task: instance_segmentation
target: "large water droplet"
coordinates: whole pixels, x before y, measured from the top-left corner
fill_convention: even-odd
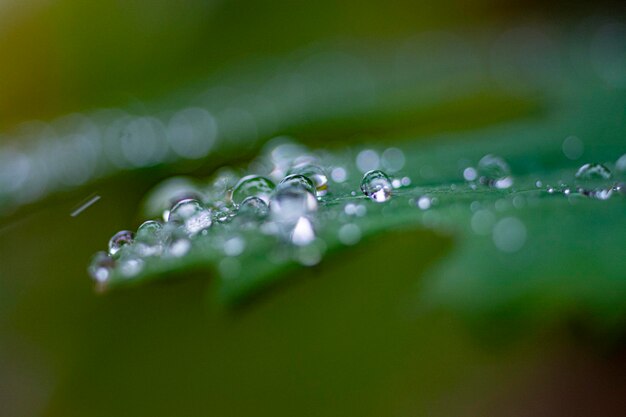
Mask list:
[[[611,179],[612,175],[609,169],[603,165],[598,163],[587,163],[580,167],[576,174],[576,178],[580,180],[588,180],[590,181]]]
[[[186,232],[190,235],[194,235],[210,227],[212,223],[211,211],[203,206],[199,201],[192,199],[186,199],[176,204],[171,210],[168,221],[175,224],[183,225]]]
[[[292,186],[286,185],[278,187],[270,202],[269,208],[273,220],[280,222],[296,222],[300,217],[309,215],[317,210],[318,206],[317,200],[312,193],[303,187],[299,186]]]
[[[237,215],[242,216],[247,219],[260,219],[264,218],[268,215],[269,211],[269,207],[263,200],[259,198],[254,196],[250,196],[243,200],[239,207]]]
[[[364,195],[379,203],[386,202],[391,198],[392,188],[391,180],[389,178],[385,173],[379,170],[371,170],[364,174],[360,187]]]
[[[155,256],[160,254],[162,250],[161,237],[160,233],[163,227],[161,223],[153,220],[148,220],[138,227],[135,239],[135,251],[142,256]]]
[[[115,262],[108,253],[101,251],[95,254],[92,259],[88,268],[88,271],[93,280],[101,284],[105,283],[110,277],[112,271],[115,266]]]
[[[123,246],[128,245],[133,243],[134,239],[134,233],[130,231],[124,230],[119,232],[112,236],[108,243],[109,253],[111,256],[115,256],[120,251]]]
[[[268,203],[272,192],[275,188],[274,183],[265,177],[253,175],[249,175],[241,179],[235,186],[232,193],[232,201],[236,204],[241,204],[245,198],[252,196],[257,197]]]
[[[314,160],[303,158],[303,160],[296,161],[289,171],[289,174],[294,174],[304,176],[310,180],[314,186],[315,194],[318,196],[322,196],[328,193],[328,179],[324,170],[318,165],[313,162]]]
[[[479,177],[479,181],[483,184],[500,189],[505,189],[511,187],[513,183],[509,166],[503,158],[488,153],[479,161],[478,166],[477,173]]]

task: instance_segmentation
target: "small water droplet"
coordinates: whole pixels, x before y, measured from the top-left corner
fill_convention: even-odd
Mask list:
[[[138,227],[135,239],[134,248],[137,253],[144,257],[160,255],[162,250],[161,239],[161,231],[163,227],[161,223],[153,220],[148,220]]]
[[[134,239],[134,233],[130,231],[124,230],[117,233],[110,239],[108,244],[109,252],[110,256],[115,256],[120,251],[123,246],[128,245],[133,243]]]
[[[270,180],[264,177],[255,175],[249,175],[242,178],[234,187],[232,193],[232,201],[236,204],[241,204],[246,197],[253,196],[257,197],[269,204],[270,197],[276,185]]]
[[[480,183],[500,189],[505,189],[511,187],[513,183],[509,166],[503,158],[488,153],[479,161],[477,173],[478,174]]]
[[[264,218],[268,215],[269,211],[269,207],[263,200],[259,198],[254,196],[250,196],[243,200],[239,207],[238,216],[242,216],[248,219],[260,219]]]
[[[103,251],[99,251],[93,256],[89,266],[88,271],[93,280],[100,284],[106,283],[110,277],[112,271],[115,266],[115,262],[111,256],[107,253]]]
[[[192,199],[187,199],[178,203],[171,209],[168,221],[170,223],[182,225],[187,233],[192,236],[208,228],[212,225],[212,220],[211,211],[203,206],[199,201]]]
[[[389,178],[383,171],[378,170],[367,171],[362,179],[360,188],[364,195],[365,195],[374,201],[380,203],[390,200],[393,188]]]

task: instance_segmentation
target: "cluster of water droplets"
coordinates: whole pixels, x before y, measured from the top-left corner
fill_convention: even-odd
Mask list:
[[[480,188],[492,188],[501,192],[490,207],[477,201],[471,201],[471,229],[478,235],[492,235],[494,246],[503,252],[515,253],[522,248],[527,238],[526,225],[516,216],[499,218],[498,212],[504,213],[531,205],[537,193],[560,194],[572,198],[576,196],[606,200],[616,193],[626,194],[626,187],[618,180],[626,174],[626,154],[615,162],[616,175],[604,164],[586,163],[570,174],[572,178],[571,187],[560,181],[558,186],[544,185],[544,180],[535,180],[532,189],[514,190],[514,178],[507,160],[493,154],[488,154],[479,159],[475,165],[462,168],[464,182],[439,185],[427,189],[418,186],[405,190],[412,183],[408,177],[396,176],[405,162],[403,153],[392,147],[381,154],[369,148],[357,153],[353,166],[339,165],[326,156],[313,153],[301,145],[282,139],[273,143],[248,167],[247,172],[231,168],[221,168],[205,186],[189,178],[172,178],[157,186],[147,201],[156,220],[147,220],[134,232],[125,230],[117,233],[110,239],[107,252],[99,252],[94,256],[89,272],[97,283],[104,285],[116,271],[120,276],[130,278],[140,273],[149,258],[174,259],[183,257],[193,250],[195,241],[204,237],[214,242],[212,249],[220,251],[228,260],[219,264],[220,268],[231,273],[242,268],[234,260],[247,249],[246,232],[275,237],[284,253],[268,255],[268,259],[295,260],[305,265],[313,265],[320,261],[327,244],[318,233],[328,219],[340,219],[335,231],[337,240],[344,245],[352,245],[359,241],[363,233],[361,220],[368,212],[367,204],[374,203],[372,207],[382,207],[382,214],[387,213],[385,204],[395,195],[408,197],[409,204],[420,212],[425,226],[443,227],[438,210],[430,210],[456,191],[480,192]],[[361,171],[360,194],[356,189],[357,185],[349,178],[356,172]],[[566,155],[570,160],[574,155],[570,137]],[[325,209],[339,203],[343,205],[341,211]]]
[[[89,271],[94,280],[104,287],[115,271],[123,277],[131,278],[141,273],[149,257],[181,258],[193,250],[195,241],[204,237],[214,240],[226,256],[235,257],[242,254],[246,246],[245,239],[239,235],[247,231],[276,237],[293,259],[312,266],[320,260],[325,244],[317,234],[320,223],[319,209],[334,199],[330,183],[345,187],[355,187],[345,183],[351,168],[335,164],[322,164],[319,157],[301,145],[282,140],[272,146],[249,166],[258,172],[241,176],[235,168],[224,168],[219,170],[209,184],[204,186],[192,179],[179,177],[169,179],[158,185],[146,200],[156,219],[146,221],[134,232],[125,230],[117,233],[109,240],[108,252],[98,252],[93,258]],[[390,200],[394,189],[410,184],[408,177],[393,180],[383,171],[375,169],[365,172],[360,184],[361,194],[375,203],[383,203]],[[355,243],[361,238],[361,229],[349,220],[337,232],[337,239],[348,246]],[[368,209],[361,203],[353,202],[345,205],[344,214],[347,219],[364,217]],[[404,157],[396,150],[389,154],[397,160]],[[332,172],[330,179],[327,172]]]

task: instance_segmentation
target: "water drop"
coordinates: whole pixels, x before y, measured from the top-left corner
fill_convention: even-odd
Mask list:
[[[101,251],[95,254],[92,259],[89,266],[88,271],[93,280],[101,284],[105,283],[110,277],[112,271],[115,266],[115,262],[108,253]]]
[[[316,194],[316,188],[312,180],[308,177],[304,175],[298,174],[291,174],[284,178],[279,184],[279,188],[286,187],[300,187],[312,194]]]
[[[282,186],[277,189],[270,202],[269,208],[273,220],[280,222],[295,222],[301,217],[310,215],[317,210],[318,204],[316,199],[313,194],[302,187],[298,186]]]
[[[328,179],[326,173],[319,165],[315,164],[308,160],[297,161],[296,162],[289,171],[290,175],[286,178],[290,177],[294,174],[304,176],[310,180],[314,186],[315,194],[318,196],[322,196],[328,193]]]
[[[275,184],[270,180],[262,176],[251,175],[241,178],[233,189],[232,198],[233,203],[237,204],[241,204],[246,197],[253,196],[257,197],[268,203],[269,203],[270,196],[275,188]]]
[[[392,185],[388,176],[383,172],[379,170],[373,170],[367,172],[362,179],[360,187],[364,195],[379,203],[385,202],[391,199]]]
[[[477,173],[479,177],[479,181],[483,184],[500,189],[505,189],[511,187],[513,183],[513,179],[511,175],[509,166],[503,158],[488,153],[479,161]]]
[[[264,218],[268,215],[269,209],[268,205],[263,200],[259,198],[254,196],[250,196],[243,200],[239,207],[238,216],[244,216],[244,218],[253,219],[260,219]]]
[[[117,233],[110,239],[108,244],[109,252],[110,256],[115,256],[119,252],[123,246],[128,245],[133,243],[134,239],[134,233],[130,231],[124,230]]]
[[[208,228],[212,225],[212,220],[211,211],[203,206],[199,201],[192,199],[186,199],[178,203],[171,209],[168,221],[170,223],[182,225],[187,233],[190,235],[194,235]]]
[[[142,256],[151,256],[160,255],[162,249],[160,233],[163,227],[161,223],[153,220],[148,220],[138,227],[135,239],[135,251]]]
[[[609,169],[603,165],[598,163],[588,163],[581,166],[576,173],[575,177],[578,179],[588,181],[602,180],[611,179],[612,175]]]

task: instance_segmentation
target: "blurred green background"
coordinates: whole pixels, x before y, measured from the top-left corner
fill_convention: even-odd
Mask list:
[[[224,163],[216,156],[201,168],[184,166],[122,174],[29,206],[0,221],[0,416],[254,416],[448,416],[553,416],[624,415],[626,392],[626,350],[618,335],[608,339],[575,322],[507,332],[506,316],[501,328],[486,329],[449,313],[416,314],[412,308],[412,292],[423,271],[446,254],[452,245],[451,239],[423,231],[390,235],[326,259],[319,267],[297,272],[298,278],[237,308],[213,305],[205,293],[212,280],[203,274],[100,296],[95,293],[84,269],[92,253],[102,248],[112,232],[139,223],[138,207],[147,190],[166,175],[187,172],[207,173]],[[152,102],[234,66],[247,67],[269,58],[280,58],[310,45],[356,40],[364,43],[401,40],[431,29],[472,31],[504,29],[525,21],[557,26],[624,14],[621,2],[594,3],[501,1],[384,2],[368,1],[289,1],[39,0],[11,0],[0,3],[0,131],[12,131],[20,122],[110,106],[141,109],[144,102]],[[499,101],[487,96],[436,110],[441,120],[422,130],[444,132],[484,124],[485,117],[475,110],[484,106],[498,120]],[[390,127],[358,119],[321,136],[302,130],[310,145],[322,147],[331,141],[345,142],[357,135],[379,135]],[[103,198],[82,215],[72,219],[68,214],[92,191]]]

